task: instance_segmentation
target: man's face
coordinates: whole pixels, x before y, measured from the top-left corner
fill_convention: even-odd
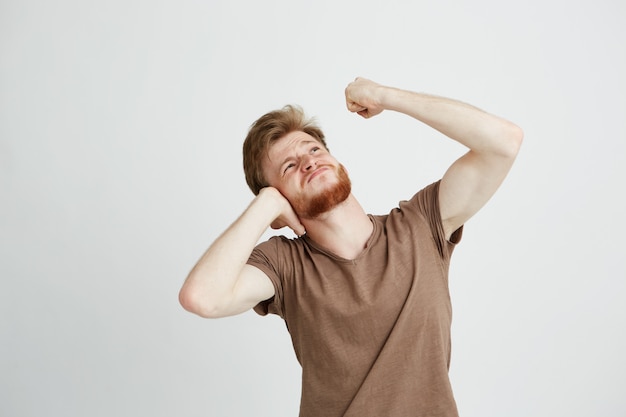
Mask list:
[[[301,131],[296,131],[288,134],[272,145],[263,164],[264,172],[268,183],[277,189],[288,199],[297,215],[302,218],[314,218],[326,212],[345,200],[350,195],[351,185],[347,173],[342,165],[326,150],[324,146],[313,137]]]

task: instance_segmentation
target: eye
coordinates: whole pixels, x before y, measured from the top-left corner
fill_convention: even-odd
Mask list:
[[[320,151],[320,148],[316,146],[311,149],[311,153],[314,153],[318,151],[319,149]]]
[[[295,166],[295,164],[293,163],[288,163],[283,172],[284,175],[290,168],[291,168]]]

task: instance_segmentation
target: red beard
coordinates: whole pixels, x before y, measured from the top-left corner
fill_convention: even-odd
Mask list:
[[[351,183],[347,173],[343,165],[339,165],[337,170],[338,182],[326,190],[317,195],[313,196],[308,199],[304,196],[299,197],[296,201],[292,202],[292,206],[300,218],[312,219],[332,209],[347,199],[351,192]]]

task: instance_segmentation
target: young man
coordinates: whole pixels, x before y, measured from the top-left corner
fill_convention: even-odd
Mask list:
[[[256,197],[242,215],[213,243],[191,271],[179,294],[184,308],[203,317],[224,317],[254,308],[259,314],[275,313],[285,319],[302,372],[301,416],[458,416],[449,379],[451,309],[448,290],[448,266],[454,246],[460,241],[463,224],[487,202],[503,181],[515,159],[524,136],[520,128],[507,121],[460,102],[384,86],[359,77],[345,89],[347,109],[368,118],[390,109],[417,119],[466,146],[470,150],[450,166],[440,180],[428,186],[384,216],[368,215],[351,193],[350,181],[343,166],[328,152],[321,129],[305,119],[300,109],[291,106],[266,114],[253,124],[244,144],[244,165],[247,181]],[[257,246],[257,242],[268,227],[290,227],[299,238],[273,237]]]

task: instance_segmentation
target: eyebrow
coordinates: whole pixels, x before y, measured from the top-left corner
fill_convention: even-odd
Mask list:
[[[304,141],[299,143],[298,146],[305,146],[312,143],[314,144],[319,142],[315,140],[306,140]],[[281,163],[279,166],[280,167],[285,166],[283,165],[295,157],[292,156],[291,154],[285,158]]]

